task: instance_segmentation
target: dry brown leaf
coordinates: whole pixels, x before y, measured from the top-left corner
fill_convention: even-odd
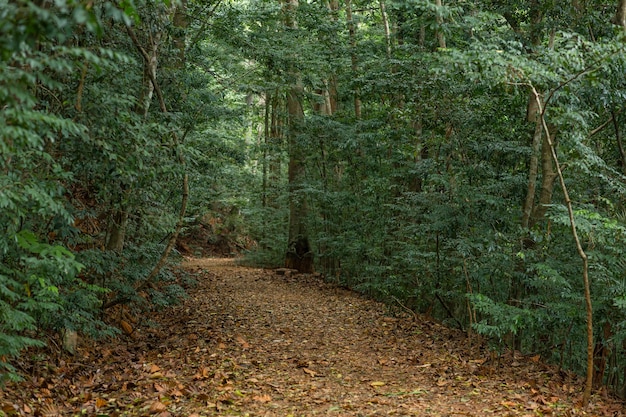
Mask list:
[[[160,371],[161,369],[158,365],[152,364],[150,368],[150,373],[154,373]]]
[[[166,405],[159,401],[155,401],[150,405],[149,410],[150,414],[155,414],[163,412],[167,410],[167,406]]]
[[[242,347],[242,348],[246,349],[250,348],[250,346],[242,336],[238,336],[237,335],[236,340]]]
[[[100,408],[105,406],[107,405],[107,401],[106,400],[101,398],[97,398],[95,401],[95,404],[96,408]]]
[[[272,400],[271,396],[267,394],[262,394],[264,395],[258,395],[253,397],[254,400],[258,402],[265,403],[269,402]]]
[[[126,335],[130,335],[132,334],[134,330],[132,326],[127,321],[123,320],[120,321],[120,326]]]
[[[439,379],[436,384],[438,387],[442,387],[447,385],[451,382],[447,380],[442,378],[443,379]]]
[[[375,387],[380,387],[386,385],[386,383],[382,381],[375,381],[370,383],[370,386]]]
[[[304,367],[305,368],[302,368],[304,372],[312,377],[315,377],[317,374],[318,373],[308,368]]]

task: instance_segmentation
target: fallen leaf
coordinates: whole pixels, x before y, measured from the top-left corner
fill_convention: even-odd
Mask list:
[[[167,406],[166,405],[159,401],[155,401],[150,405],[149,410],[150,414],[155,414],[163,412],[167,410]]]
[[[107,402],[106,400],[101,398],[97,398],[95,402],[95,404],[96,408],[100,408],[105,406],[106,404],[107,406]]]
[[[237,335],[236,340],[242,347],[242,348],[246,349],[250,348],[249,342],[248,344],[243,337]]]
[[[318,373],[308,368],[304,367],[305,368],[302,368],[304,372],[312,377],[315,377],[317,374]]]
[[[272,400],[271,396],[267,394],[262,394],[264,395],[258,395],[253,397],[254,400],[258,402],[265,403],[269,402]]]
[[[150,373],[154,373],[160,371],[161,369],[158,365],[152,364],[150,368]]]
[[[370,383],[370,386],[375,387],[380,387],[386,385],[386,383],[381,381],[375,381]]]

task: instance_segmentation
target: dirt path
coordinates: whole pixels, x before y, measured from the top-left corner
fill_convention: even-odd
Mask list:
[[[350,292],[323,283],[311,276],[281,276],[272,271],[236,266],[231,259],[194,259],[183,265],[197,279],[197,286],[189,289],[191,296],[181,305],[169,308],[153,318],[154,324],[144,323],[123,343],[102,346],[96,350],[82,349],[76,363],[63,361],[47,376],[33,377],[29,395],[18,408],[15,403],[18,390],[15,386],[0,395],[0,404],[7,415],[29,415],[24,410],[40,415],[64,415],[133,416],[142,415],[185,416],[525,416],[622,415],[620,404],[596,397],[589,411],[582,411],[576,405],[581,389],[579,381],[542,364],[535,358],[507,357],[500,361],[490,359],[489,353],[477,346],[472,347],[464,335],[432,323],[422,323],[411,317],[391,317],[387,308]],[[9,405],[18,411],[9,413]]]

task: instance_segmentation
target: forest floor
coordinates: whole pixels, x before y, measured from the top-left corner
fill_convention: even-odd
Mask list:
[[[0,416],[55,415],[128,416],[376,416],[625,416],[622,403],[596,393],[586,411],[580,408],[582,380],[542,363],[539,357],[524,357],[512,352],[496,358],[476,338],[409,314],[393,314],[388,307],[308,275],[278,275],[275,271],[237,266],[232,259],[189,259],[183,266],[197,281],[184,302],[153,315],[150,322],[136,323],[133,333],[107,342],[82,342],[75,356],[63,354],[20,365],[28,371],[26,381],[10,384],[0,391]]]

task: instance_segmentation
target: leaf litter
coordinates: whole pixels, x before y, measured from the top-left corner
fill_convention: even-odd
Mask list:
[[[10,383],[0,391],[0,416],[55,416],[59,415],[130,416],[287,416],[622,416],[624,404],[599,392],[585,411],[580,406],[583,384],[582,379],[541,362],[540,357],[526,357],[513,351],[496,358],[478,338],[408,314],[391,315],[388,307],[322,281],[319,277],[237,266],[232,259],[189,259],[183,266],[195,275],[199,283],[181,305],[169,307],[150,318],[157,326],[140,326],[109,342],[84,342],[73,356],[50,351],[44,360],[28,358],[19,364],[27,377],[21,383]]]

